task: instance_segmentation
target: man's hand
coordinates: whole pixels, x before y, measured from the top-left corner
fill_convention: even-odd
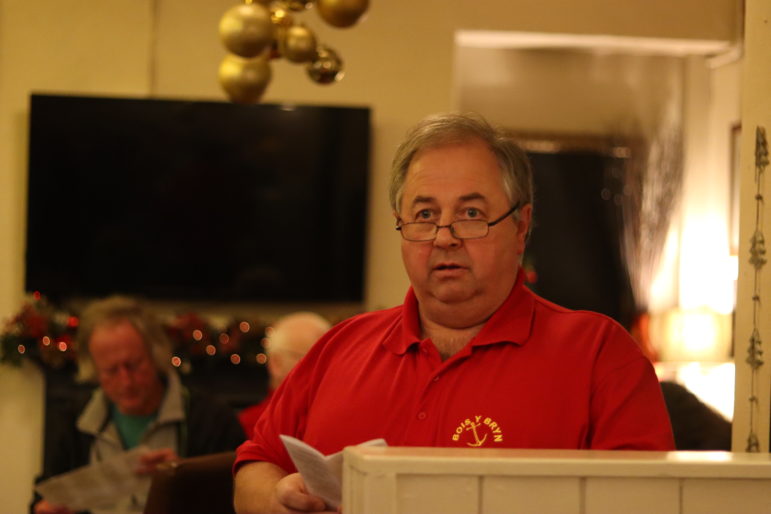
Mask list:
[[[238,470],[235,477],[235,485],[234,504],[236,512],[240,514],[273,513],[321,512],[325,512],[325,504],[322,499],[308,493],[302,478],[298,473],[288,474],[281,468],[268,462],[253,462],[242,465]]]
[[[34,514],[74,514],[74,512],[69,509],[65,507],[51,504],[43,499],[34,504],[33,510]]]
[[[275,493],[277,502],[289,512],[325,512],[326,507],[324,501],[320,498],[309,493],[305,485],[304,481],[299,473],[288,474],[276,484]]]
[[[160,464],[167,462],[173,462],[179,460],[179,458],[175,451],[170,448],[162,448],[160,449],[147,451],[141,455],[139,465],[134,472],[141,475],[152,474]]]

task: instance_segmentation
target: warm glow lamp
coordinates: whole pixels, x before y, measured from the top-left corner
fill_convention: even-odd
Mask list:
[[[674,309],[668,312],[652,316],[651,321],[651,330],[655,335],[661,360],[672,362],[724,362],[730,359],[732,334],[732,320],[730,314],[722,314],[706,307],[691,309]]]

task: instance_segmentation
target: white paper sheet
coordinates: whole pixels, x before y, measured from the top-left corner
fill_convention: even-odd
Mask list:
[[[309,492],[323,499],[330,510],[337,510],[342,500],[342,480],[343,458],[342,451],[326,456],[314,448],[302,441],[293,437],[281,434],[280,437],[298,471],[301,475]],[[387,446],[385,439],[375,439],[360,444],[359,446]]]
[[[52,504],[65,506],[72,510],[95,510],[108,507],[120,498],[142,490],[150,478],[146,476],[139,476],[135,472],[139,464],[139,456],[148,450],[148,447],[140,446],[104,461],[79,468],[72,471],[55,476],[36,485],[35,489],[43,498]]]

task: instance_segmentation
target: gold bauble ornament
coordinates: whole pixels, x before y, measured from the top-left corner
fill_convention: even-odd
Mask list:
[[[317,43],[315,35],[312,31],[303,25],[295,25],[283,31],[280,40],[280,52],[286,59],[292,62],[299,63],[310,61],[316,57],[316,49]]]
[[[257,103],[260,99],[271,79],[272,72],[266,56],[248,59],[233,55],[227,55],[220,65],[218,75],[220,84],[232,102],[247,104]]]
[[[272,24],[279,28],[286,28],[291,27],[294,23],[294,18],[286,4],[282,2],[276,2],[269,7]]]
[[[288,0],[286,3],[288,8],[292,11],[301,12],[311,7],[314,1],[302,0]]]
[[[341,80],[344,74],[342,61],[335,51],[327,47],[320,45],[317,49],[317,57],[307,65],[307,73],[313,81],[319,84],[327,84]]]
[[[219,25],[219,31],[221,39],[224,45],[230,52],[239,56],[249,58],[258,56],[270,43],[274,36],[274,28],[269,10],[264,6],[258,3],[237,5],[224,13]]]
[[[322,19],[331,25],[340,28],[345,28],[354,25],[367,10],[369,2],[368,0],[317,0],[317,9]]]

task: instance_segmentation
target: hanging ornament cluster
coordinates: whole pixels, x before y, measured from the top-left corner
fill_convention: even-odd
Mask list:
[[[303,24],[295,20],[295,15],[315,6],[321,18],[330,25],[339,28],[352,27],[368,9],[369,0],[245,0],[244,4],[233,7],[226,11],[220,21],[219,32],[222,42],[229,53],[222,62],[219,69],[219,82],[230,99],[235,103],[251,104],[259,101],[272,77],[270,61],[277,58],[284,58],[293,63],[305,65],[308,76],[317,84],[329,84],[341,79],[343,75],[343,62],[334,50],[318,42],[314,32]]]

